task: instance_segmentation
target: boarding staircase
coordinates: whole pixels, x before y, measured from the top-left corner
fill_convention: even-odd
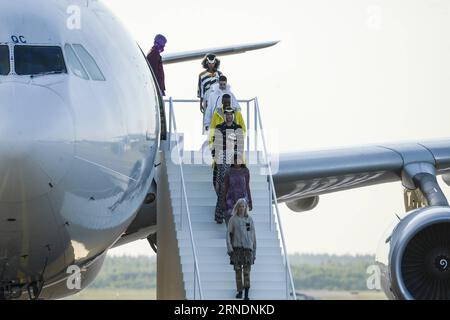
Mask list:
[[[179,268],[182,294],[176,296],[191,300],[222,300],[235,299],[235,274],[227,253],[225,224],[217,224],[214,220],[214,214],[217,197],[212,184],[212,169],[209,161],[205,161],[201,151],[184,150],[183,144],[184,134],[177,132],[177,122],[175,118],[175,105],[182,103],[195,103],[195,100],[176,100],[170,99],[166,101],[169,123],[168,141],[162,145],[163,159],[162,170],[168,181],[167,186],[169,205],[165,213],[171,215],[169,220],[173,227],[174,245],[172,249],[174,255],[178,255]],[[255,264],[252,266],[250,295],[251,299],[272,300],[296,299],[295,291],[288,260],[272,176],[257,98],[241,101],[247,108],[247,123],[248,131],[246,147],[246,159],[251,175],[251,189],[253,201],[253,209],[251,213],[255,224],[257,240],[257,252]],[[253,134],[255,138],[250,141],[250,111],[254,112]],[[264,149],[258,151],[258,142],[261,138]],[[160,296],[169,300],[175,296]],[[162,286],[170,283],[157,283]],[[160,268],[165,268],[162,263]],[[166,277],[165,282],[170,280]],[[174,276],[173,281],[178,278]]]

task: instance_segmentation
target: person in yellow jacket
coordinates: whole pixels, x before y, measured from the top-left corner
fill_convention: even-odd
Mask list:
[[[230,94],[224,94],[222,98],[222,106],[217,108],[213,114],[209,128],[209,137],[208,139],[209,147],[211,151],[213,160],[212,167],[213,165],[213,185],[217,192],[216,185],[218,169],[217,164],[215,160],[215,146],[214,144],[216,132],[216,128],[225,122],[225,109],[229,108],[233,108],[234,114],[234,122],[242,128],[243,138],[242,144],[245,141],[246,127],[241,111],[238,106],[234,108],[230,105],[232,100]]]
[[[224,94],[222,100],[222,106],[216,109],[210,123],[209,130],[209,142],[210,150],[214,150],[214,141],[215,131],[216,127],[225,122],[225,114],[224,110],[228,107],[232,107],[231,104],[231,96],[228,94]],[[244,135],[246,134],[246,126],[240,109],[236,108],[232,108],[234,109],[234,122],[242,127]]]

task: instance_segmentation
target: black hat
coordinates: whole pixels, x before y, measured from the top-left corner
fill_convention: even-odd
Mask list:
[[[207,54],[205,57],[205,58],[207,62],[212,64],[216,63],[216,55],[214,54]]]

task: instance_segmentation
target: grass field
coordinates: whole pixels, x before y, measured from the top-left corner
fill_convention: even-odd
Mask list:
[[[68,298],[68,300],[156,300],[156,290],[145,290],[123,289],[119,290],[103,289],[87,289],[75,295]]]
[[[133,290],[127,289],[119,290],[97,289],[87,289],[67,299],[72,300],[156,300],[156,290]],[[385,300],[386,298],[382,292],[367,291],[357,292],[337,291],[315,290],[305,290],[300,292],[309,296],[322,300]]]

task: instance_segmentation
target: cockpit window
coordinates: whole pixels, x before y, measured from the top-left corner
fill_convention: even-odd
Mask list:
[[[21,75],[54,74],[67,72],[61,47],[55,46],[40,46],[16,45],[14,48],[15,70],[16,74]]]
[[[73,48],[75,49],[76,53],[81,60],[90,76],[92,80],[99,81],[105,81],[105,78],[102,72],[98,66],[95,60],[90,54],[82,45],[78,44],[73,44]]]
[[[83,79],[88,80],[89,80],[89,77],[83,66],[74,51],[72,47],[68,44],[66,44],[65,47],[65,52],[68,63],[72,72],[77,76]]]
[[[1,45],[3,46],[0,46],[0,75],[8,75],[10,72],[10,64],[9,47],[5,45]]]

